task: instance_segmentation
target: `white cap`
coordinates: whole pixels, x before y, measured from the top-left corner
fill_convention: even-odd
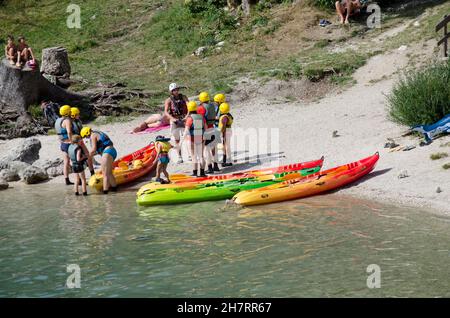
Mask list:
[[[171,83],[169,86],[169,91],[171,92],[176,89],[181,87],[176,83]]]

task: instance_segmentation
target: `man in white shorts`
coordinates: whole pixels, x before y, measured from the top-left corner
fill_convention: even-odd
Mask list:
[[[179,158],[177,163],[183,163],[181,152],[181,147],[180,143],[183,132],[185,128],[185,120],[188,112],[187,109],[187,102],[189,102],[188,98],[184,95],[179,92],[180,88],[176,83],[172,83],[169,85],[169,89],[171,96],[166,99],[164,113],[170,121],[170,132],[175,142],[175,148],[178,152]]]

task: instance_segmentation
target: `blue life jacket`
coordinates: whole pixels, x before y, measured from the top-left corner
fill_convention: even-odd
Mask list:
[[[80,135],[81,131],[81,130],[83,127],[81,120],[77,119],[74,119],[72,122],[72,128],[73,134]]]
[[[57,119],[55,123],[55,130],[61,142],[62,141],[67,140],[69,139],[68,132],[66,128],[62,127],[63,121],[67,119],[71,120],[67,117],[61,117]]]
[[[73,164],[78,164],[79,162],[77,158],[77,152],[82,149],[81,148],[79,145],[75,144],[71,144],[68,149],[68,153],[69,157]]]
[[[96,144],[97,148],[97,153],[101,155],[107,147],[112,146],[113,146],[113,142],[111,140],[105,133],[98,131],[94,131],[94,133],[97,133],[100,137]]]

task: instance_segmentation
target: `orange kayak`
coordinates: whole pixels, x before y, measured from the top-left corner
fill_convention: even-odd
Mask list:
[[[265,168],[262,169],[252,170],[221,175],[212,175],[204,177],[193,177],[188,175],[180,174],[174,174],[170,176],[172,183],[208,183],[212,182],[255,177],[274,174],[278,174],[287,172],[307,169],[316,167],[317,166],[322,166],[325,157],[320,158],[322,159],[306,162],[300,162],[292,164],[282,166]]]
[[[257,189],[239,192],[232,199],[235,203],[240,204],[245,206],[265,204],[302,198],[319,194],[342,187],[359,179],[371,172],[379,159],[379,152],[374,155],[352,163],[337,167],[324,171],[316,173],[306,177],[289,180],[280,183]]]
[[[138,179],[145,175],[149,174],[152,170],[156,168],[157,160],[157,153],[153,142],[151,144],[133,153],[116,160],[113,164],[113,173],[116,179],[117,184],[120,185],[125,184]],[[101,171],[96,171],[95,175],[90,178],[89,183],[90,187],[98,191],[102,191],[103,187],[103,176]]]

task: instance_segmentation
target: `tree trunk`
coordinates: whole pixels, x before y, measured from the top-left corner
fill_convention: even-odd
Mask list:
[[[33,120],[27,111],[29,106],[39,104],[44,100],[50,100],[62,104],[67,104],[79,107],[82,113],[87,117],[91,117],[92,113],[88,97],[70,92],[52,84],[41,75],[38,70],[32,70],[28,68],[19,69],[11,65],[5,58],[0,64],[0,137],[6,138],[21,137],[25,137],[42,132],[42,128]]]

